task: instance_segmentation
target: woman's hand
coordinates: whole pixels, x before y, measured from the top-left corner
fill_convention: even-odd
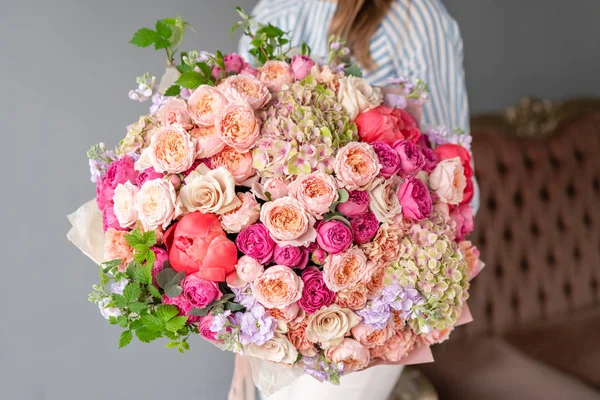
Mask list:
[[[414,99],[407,99],[407,106],[404,111],[408,112],[412,116],[413,116],[419,125],[420,125],[422,118],[423,107],[421,104],[417,104]],[[384,96],[387,94],[401,94],[401,89],[398,87],[381,87],[381,91]]]

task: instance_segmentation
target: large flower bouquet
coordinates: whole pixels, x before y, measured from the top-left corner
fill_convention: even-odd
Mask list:
[[[417,121],[404,109],[427,101],[426,85],[399,79],[391,83],[396,90],[386,95],[362,79],[342,42],[331,38],[329,59],[314,61],[306,44],[300,49],[288,49],[289,35],[274,26],[257,24],[240,11],[243,20],[238,24],[251,39],[256,68],[236,54],[184,52],[175,61],[187,24],[178,18],[158,21],[155,29],[143,28],[136,32],[131,43],[143,47],[152,45],[167,52],[168,68],[159,86],[148,74],[138,79],[138,88],[129,92],[132,100],[153,100],[150,112],[132,125],[114,152],[99,144],[88,152],[97,197],[69,217],[74,225],[68,237],[100,265],[101,281],[89,296],[107,320],[123,329],[118,346],[127,346],[134,336],[144,343],[165,337],[171,340],[167,345],[183,352],[189,349],[188,338],[198,334],[223,349],[286,366],[281,370],[305,372],[320,380],[337,383],[341,375],[380,363],[408,363],[426,360],[429,346],[447,339],[454,326],[466,320],[469,282],[483,266],[474,247],[464,238],[473,228],[473,213],[468,203],[474,196],[468,134],[439,129],[422,132]]]

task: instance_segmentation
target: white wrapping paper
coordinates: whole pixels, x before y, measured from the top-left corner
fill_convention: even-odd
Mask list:
[[[285,387],[291,384],[303,374],[303,368],[299,366],[290,366],[278,364],[252,357],[245,357],[251,365],[252,375],[255,384],[260,391],[266,396],[270,396]]]
[[[95,199],[89,201],[67,216],[72,226],[67,235],[67,238],[86,255],[96,263],[100,264],[105,261],[104,250],[104,235],[102,223],[102,215],[98,207]]]

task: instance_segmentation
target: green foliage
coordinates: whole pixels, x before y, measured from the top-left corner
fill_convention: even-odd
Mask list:
[[[181,86],[180,86],[176,84],[171,86],[166,90],[164,95],[168,97],[171,96],[177,96],[180,94],[181,90]]]
[[[132,332],[131,330],[127,330],[121,333],[119,340],[119,348],[125,347],[126,346],[131,342],[132,338]]]
[[[350,63],[345,69],[345,75],[348,76],[363,77],[362,72],[359,66],[355,63]]]
[[[143,48],[153,45],[156,50],[165,50],[167,55],[167,61],[169,65],[173,65],[173,59],[182,43],[185,32],[189,24],[182,20],[179,16],[176,18],[168,18],[157,21],[155,25],[155,30],[146,27],[138,29],[131,38],[130,43]]]

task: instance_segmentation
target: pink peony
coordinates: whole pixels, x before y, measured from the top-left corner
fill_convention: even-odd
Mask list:
[[[424,167],[426,162],[423,154],[420,148],[414,145],[411,141],[405,140],[400,140],[394,144],[393,148],[398,153],[400,160],[400,175],[404,177],[417,175],[416,174]]]
[[[469,204],[464,204],[454,208],[450,213],[450,217],[456,224],[455,235],[456,233],[456,240],[460,242],[472,232],[474,228],[474,221],[473,210]]]
[[[123,184],[129,181],[135,184],[138,174],[134,167],[134,161],[128,155],[124,155],[119,159],[111,163],[107,170],[107,171],[103,178],[103,183],[110,188],[114,190],[119,184]]]
[[[291,66],[294,76],[296,80],[301,80],[305,78],[310,73],[311,69],[315,64],[315,63],[309,56],[298,55],[291,58]]]
[[[359,216],[354,218],[350,222],[351,226],[354,236],[354,243],[359,244],[363,244],[368,242],[373,239],[378,230],[379,224],[376,215],[369,211]]]
[[[312,314],[322,307],[326,307],[332,304],[334,300],[335,293],[326,287],[322,273],[317,267],[310,267],[302,272],[302,281],[304,282],[304,286],[302,296],[298,302],[299,306],[308,314]]]
[[[421,135],[416,120],[407,112],[400,109],[392,108],[385,106],[380,106],[359,114],[355,121],[358,129],[358,134],[361,140],[368,143],[378,142],[382,142],[391,146],[399,140],[409,140],[414,143],[418,142]]]
[[[268,178],[261,184],[257,182],[252,186],[252,190],[259,199],[272,201],[280,198],[288,196],[289,192],[288,188],[285,182],[280,179],[276,178]]]
[[[347,201],[343,203],[339,203],[337,206],[337,211],[341,213],[345,216],[349,218],[353,218],[357,217],[361,215],[367,211],[369,207],[369,196],[368,192],[356,190],[349,192],[349,197]]]
[[[430,193],[426,186],[418,179],[414,177],[410,177],[403,182],[398,191],[398,198],[402,208],[402,212],[405,217],[415,220],[420,220],[428,218],[432,212],[432,201]]]
[[[242,69],[246,63],[242,57],[235,53],[231,53],[224,56],[223,61],[225,68],[225,73],[229,74],[230,73],[239,74]],[[220,75],[223,70],[219,66],[214,66],[212,73],[214,78],[218,79]]]
[[[348,249],[351,245],[353,241],[353,237],[351,229],[343,222],[336,220],[331,220],[319,224],[317,228],[317,242],[321,248],[331,254],[338,254]]]
[[[367,143],[351,142],[339,150],[334,161],[334,170],[341,187],[350,191],[359,189],[363,190],[367,188],[379,173],[381,167],[377,155],[371,146]]]
[[[245,104],[231,104],[223,109],[216,118],[215,125],[216,130],[219,136],[224,143],[229,146],[240,152],[244,152],[254,147],[260,131],[260,122],[256,117],[252,108]]]
[[[393,175],[397,173],[400,168],[400,158],[397,152],[393,148],[386,144],[381,142],[373,142],[372,145],[378,157],[379,162],[382,166],[379,175],[385,178],[389,178]]]
[[[196,89],[194,90],[188,100],[188,112],[194,122],[199,125],[204,126],[214,126],[217,115],[228,103],[225,97],[219,89],[206,85],[201,85]]]
[[[230,233],[238,233],[243,229],[255,223],[259,218],[260,210],[260,206],[251,193],[237,193],[237,198],[241,201],[241,205],[235,209],[221,216],[221,223],[224,230]]]
[[[255,77],[258,77],[260,73],[257,69],[253,68],[250,64],[246,64],[242,69],[240,72],[240,74],[247,75],[251,75]]]
[[[252,257],[248,256],[242,256],[238,261],[236,268],[237,276],[245,282],[250,283],[254,281],[258,276],[264,272],[264,266]]]
[[[152,249],[155,254],[156,259],[154,265],[152,269],[152,277],[154,286],[158,288],[158,284],[156,280],[156,276],[162,271],[164,266],[164,262],[169,259],[169,255],[167,251],[159,247],[153,247]]]
[[[278,265],[269,268],[262,274],[257,277],[251,286],[252,293],[257,301],[266,308],[271,308],[284,309],[297,301],[301,298],[303,289],[303,281],[295,274],[293,270],[286,266]]]
[[[316,239],[316,231],[314,227],[315,219],[300,202],[290,197],[285,197],[263,204],[260,215],[260,219],[267,229],[274,241],[280,245],[307,246]]]
[[[112,206],[113,203],[114,189],[109,186],[105,179],[106,175],[96,183],[96,201],[98,206],[101,211],[103,211],[108,207]]]
[[[272,92],[278,92],[282,89],[284,85],[289,85],[294,82],[294,74],[289,64],[283,61],[269,60],[260,69],[260,73],[259,78],[268,89]]]
[[[150,167],[149,167],[140,172],[136,180],[137,187],[141,187],[146,181],[161,178],[164,176],[164,173],[160,173],[154,170],[154,168]]]
[[[437,165],[439,161],[439,159],[436,153],[432,150],[428,148],[422,146],[421,151],[421,152],[425,161],[425,163],[423,167],[423,170],[429,174],[434,170]]]
[[[457,205],[461,203],[463,199],[466,186],[466,179],[463,167],[459,158],[454,158],[440,161],[430,175],[429,183],[431,188],[435,193],[441,202],[453,205]]]
[[[314,172],[307,175],[300,176],[288,186],[291,196],[295,198],[313,215],[318,218],[329,211],[331,204],[338,199],[337,185],[335,179],[330,175],[320,172]]]
[[[236,239],[237,248],[243,253],[255,259],[261,264],[265,265],[271,262],[273,256],[273,252],[275,247],[275,243],[269,234],[268,230],[263,224],[257,223],[247,227],[240,232]]]
[[[355,340],[346,337],[339,346],[331,347],[325,350],[325,357],[333,363],[343,363],[344,367],[344,372],[347,373],[364,369],[369,365],[370,359],[370,354],[368,349]]]
[[[163,126],[176,125],[180,125],[187,130],[191,129],[193,125],[191,118],[188,113],[186,102],[180,99],[173,98],[169,98],[163,106],[157,111],[157,116]]]
[[[211,281],[208,281],[193,275],[187,275],[181,283],[182,291],[182,295],[192,306],[200,309],[206,307],[216,299],[220,298],[221,294],[216,283]]]
[[[293,268],[304,269],[308,262],[308,250],[304,247],[299,247],[288,245],[283,247],[276,244],[274,251],[274,261],[276,264],[283,265]]]
[[[217,338],[217,334],[210,329],[214,318],[212,315],[208,315],[200,318],[198,325],[199,334],[206,339],[212,341],[218,342],[221,341]]]
[[[102,212],[102,220],[104,233],[110,228],[118,230],[125,230],[121,226],[115,214],[112,206],[107,206]]]
[[[244,102],[254,109],[257,110],[266,105],[271,99],[271,94],[265,85],[253,75],[242,74],[228,77],[224,81],[220,83],[218,87],[229,101],[233,103],[238,102]]]

